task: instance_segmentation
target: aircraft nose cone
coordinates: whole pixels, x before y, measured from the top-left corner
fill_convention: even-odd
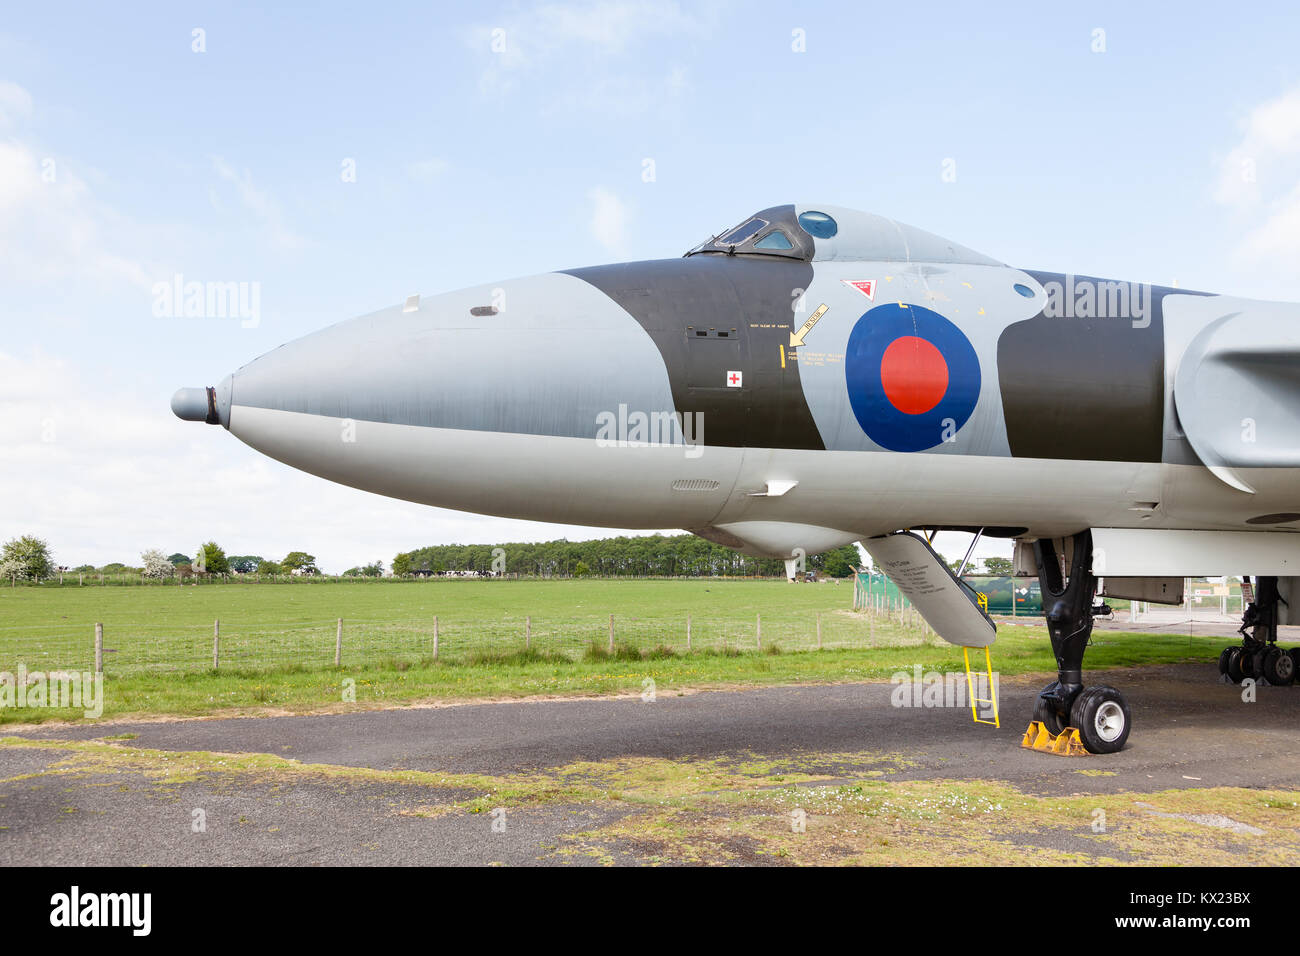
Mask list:
[[[187,421],[207,421],[209,408],[209,394],[212,389],[204,388],[181,388],[176,391],[171,400],[171,409],[178,418]]]
[[[187,421],[197,421],[229,427],[230,408],[233,376],[228,376],[216,387],[197,388],[191,387],[178,389],[171,398],[170,408],[179,419]]]

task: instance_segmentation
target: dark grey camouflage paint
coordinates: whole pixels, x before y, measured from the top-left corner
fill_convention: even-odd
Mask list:
[[[809,411],[796,362],[781,368],[779,347],[789,341],[794,291],[808,288],[814,274],[811,264],[785,258],[751,258],[729,255],[698,255],[685,258],[593,267],[567,271],[606,293],[641,324],[659,350],[671,384],[674,405],[679,412],[701,412],[705,415],[707,444],[722,446],[821,449],[825,446]],[[728,387],[726,380],[729,371],[741,371],[741,387]]]

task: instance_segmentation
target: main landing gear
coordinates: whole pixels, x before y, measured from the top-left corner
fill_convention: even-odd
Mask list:
[[[1277,646],[1277,629],[1278,605],[1285,602],[1278,593],[1277,576],[1259,576],[1252,589],[1250,577],[1243,577],[1243,595],[1248,601],[1239,630],[1243,638],[1240,646],[1226,648],[1219,658],[1219,671],[1229,682],[1238,683],[1247,678],[1264,681],[1272,685],[1290,685],[1296,680],[1299,648],[1285,649]]]
[[[1082,660],[1092,631],[1094,615],[1105,612],[1105,607],[1094,607],[1096,579],[1092,572],[1092,540],[1090,530],[1073,537],[1073,550],[1067,579],[1052,542],[1041,539],[1033,543],[1045,616],[1053,650],[1058,664],[1058,678],[1041,691],[1035,705],[1033,719],[1042,723],[1054,737],[1077,729],[1079,738],[1088,752],[1098,754],[1118,752],[1125,745],[1131,728],[1131,712],[1128,704],[1119,690],[1103,685],[1084,687],[1082,677]]]

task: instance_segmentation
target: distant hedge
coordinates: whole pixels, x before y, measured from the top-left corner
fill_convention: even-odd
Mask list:
[[[434,545],[395,555],[391,566],[395,574],[458,572],[489,572],[503,569],[493,561],[498,554],[504,559],[504,573],[531,576],[671,577],[690,576],[780,576],[786,572],[783,560],[753,558],[690,534],[673,535],[625,536],[576,542],[564,540],[470,545]],[[807,558],[805,568],[836,577],[848,577],[861,559],[855,546],[849,545]]]

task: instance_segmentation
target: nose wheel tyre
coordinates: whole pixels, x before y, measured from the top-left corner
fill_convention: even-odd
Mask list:
[[[1273,646],[1266,651],[1263,657],[1261,670],[1263,678],[1273,685],[1284,686],[1292,684],[1296,676],[1294,659],[1286,650]]]
[[[1229,663],[1233,648],[1229,647],[1224,649],[1221,653],[1218,662],[1219,673],[1227,676],[1228,672]]]
[[[1100,685],[1086,688],[1076,698],[1071,710],[1071,724],[1078,728],[1085,747],[1090,752],[1096,754],[1106,754],[1118,752],[1125,745],[1131,729],[1131,712],[1126,700],[1120,692],[1108,686]]]
[[[1057,712],[1043,697],[1039,696],[1035,700],[1033,712],[1033,720],[1042,722],[1048,731],[1054,735],[1059,735],[1067,725],[1067,720],[1061,717]],[[1042,693],[1048,693],[1058,686],[1058,682],[1054,682],[1045,687]]]

